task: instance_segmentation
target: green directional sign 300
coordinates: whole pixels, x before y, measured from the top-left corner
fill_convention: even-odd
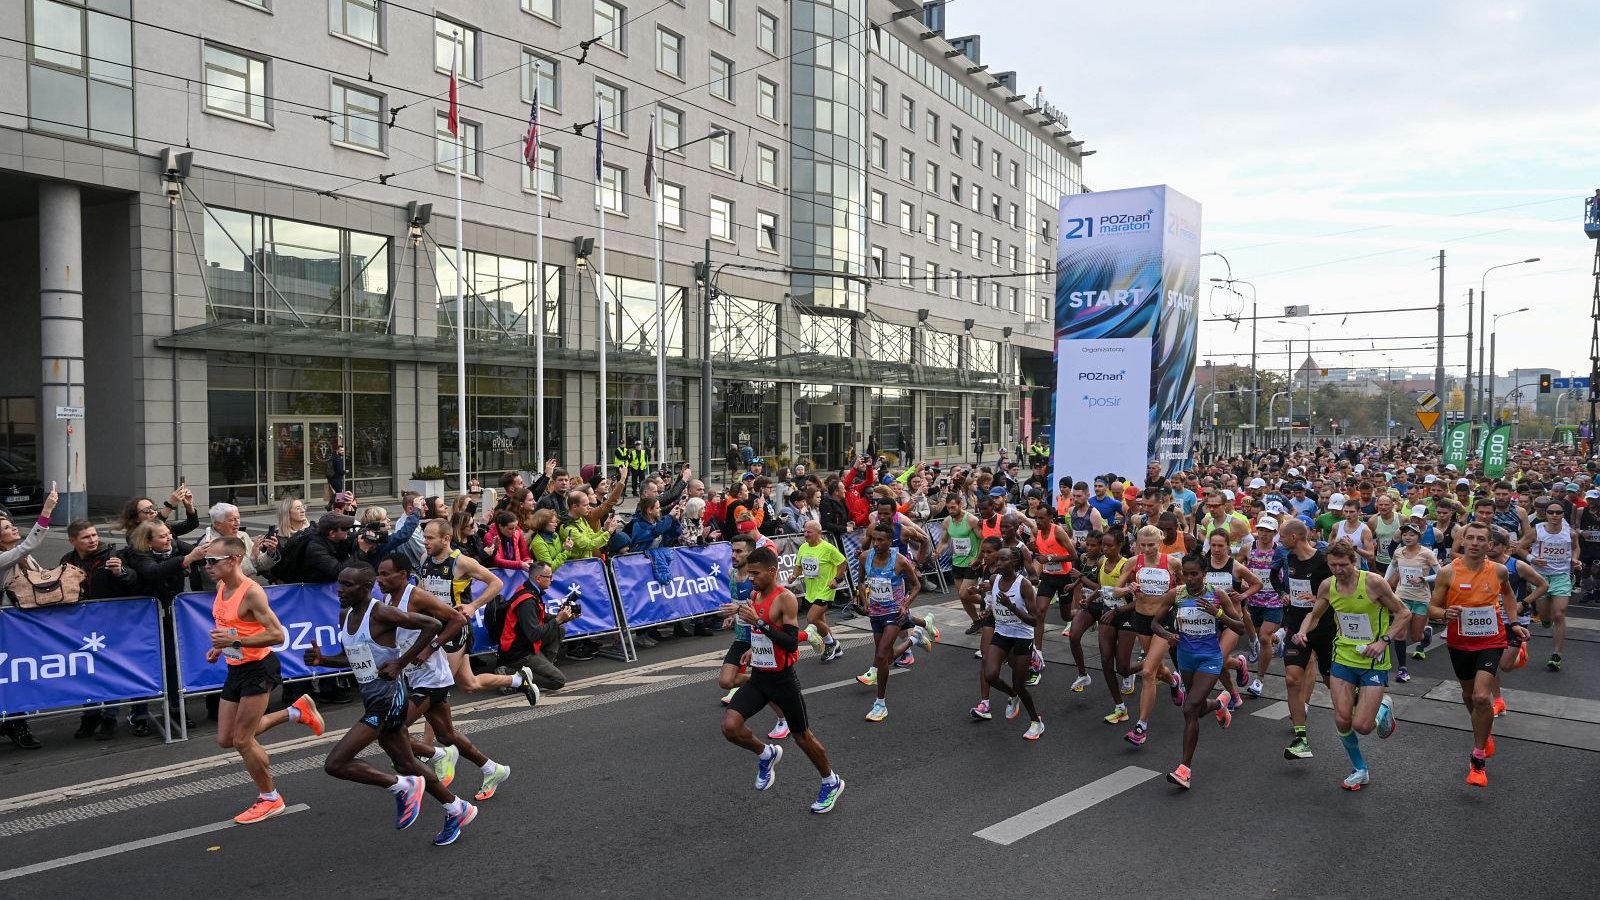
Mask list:
[[[1443,462],[1448,465],[1452,464],[1464,471],[1468,453],[1471,423],[1462,423],[1449,428],[1445,433],[1443,455]]]
[[[1491,430],[1486,440],[1483,457],[1484,475],[1497,478],[1504,475],[1508,460],[1510,437],[1510,425],[1502,425]]]

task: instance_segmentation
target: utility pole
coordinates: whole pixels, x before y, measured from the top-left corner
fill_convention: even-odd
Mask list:
[[[701,358],[700,449],[700,477],[705,480],[712,475],[712,405],[713,401],[712,380],[712,342],[711,331],[712,321],[711,244],[708,238],[704,246],[704,257],[701,281]]]
[[[1474,289],[1469,287],[1468,294],[1468,306],[1466,348],[1466,365],[1463,386],[1464,403],[1463,418],[1470,425],[1473,421],[1474,395],[1473,384],[1473,347]]]
[[[1439,281],[1437,311],[1437,334],[1435,388],[1435,394],[1441,398],[1448,408],[1448,396],[1445,383],[1445,338],[1445,251],[1441,248],[1438,259]],[[1437,428],[1436,439],[1442,447],[1448,416],[1441,416]]]

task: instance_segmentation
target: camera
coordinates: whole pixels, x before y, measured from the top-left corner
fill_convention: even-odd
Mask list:
[[[562,606],[569,606],[577,612],[581,612],[581,589],[577,584],[573,584],[562,602]]]
[[[376,529],[368,529],[362,533],[361,538],[369,543],[380,544],[387,540],[390,536],[390,532],[386,529]]]

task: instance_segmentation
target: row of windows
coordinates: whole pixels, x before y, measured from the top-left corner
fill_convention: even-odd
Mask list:
[[[886,252],[883,247],[871,246],[869,275],[876,277],[897,277],[902,287],[914,287],[920,270],[923,290],[932,293],[947,293],[951,299],[980,303],[984,302],[982,284],[987,283],[989,305],[997,309],[1004,308],[1014,312],[1021,311],[1019,287],[1001,284],[993,278],[976,275],[965,276],[960,268],[947,268],[941,276],[940,266],[935,261],[925,261],[919,271],[915,258],[908,254],[899,254],[897,271],[892,276],[886,270]],[[1002,296],[1007,302],[1002,307]]]
[[[948,128],[950,153],[958,158],[970,160],[971,164],[982,171],[987,163],[989,173],[995,178],[1003,178],[1012,187],[1021,188],[1021,166],[1017,160],[1007,161],[1001,149],[992,149],[986,158],[984,142],[975,136],[966,141],[962,127],[952,124]],[[916,100],[906,95],[900,95],[900,126],[909,131],[916,131]],[[886,104],[887,84],[874,77],[871,89],[871,105],[873,112],[887,117]],[[941,143],[941,116],[932,110],[926,110],[924,135],[928,142],[937,146]],[[876,141],[884,140],[879,136],[874,135]]]
[[[937,244],[945,234],[940,227],[940,219],[937,213],[925,211],[919,230],[915,204],[900,200],[898,224],[902,234],[922,234],[929,243]],[[886,195],[873,189],[869,196],[868,217],[873,224],[886,225]],[[951,219],[948,223],[948,245],[953,252],[961,254],[963,245],[963,226],[957,221]],[[967,246],[972,257],[979,260],[982,255],[983,235],[980,230],[973,228],[965,231]],[[988,245],[992,262],[999,266],[1002,247],[1006,246],[999,237],[991,237]],[[1017,245],[1011,244],[1006,256],[1013,271],[1017,271],[1020,251]]]

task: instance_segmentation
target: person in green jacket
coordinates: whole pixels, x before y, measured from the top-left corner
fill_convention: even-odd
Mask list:
[[[619,478],[612,483],[605,499],[597,505],[592,505],[588,494],[582,491],[574,491],[568,495],[568,513],[571,521],[564,530],[564,536],[569,544],[566,551],[567,560],[589,558],[594,556],[607,545],[615,526],[607,528],[606,521],[621,498],[626,482]],[[596,486],[603,486],[606,482],[601,478]]]
[[[573,544],[559,533],[559,518],[553,509],[545,508],[535,511],[530,522],[532,532],[528,540],[530,555],[536,560],[547,564],[554,572],[568,559],[567,552]]]

